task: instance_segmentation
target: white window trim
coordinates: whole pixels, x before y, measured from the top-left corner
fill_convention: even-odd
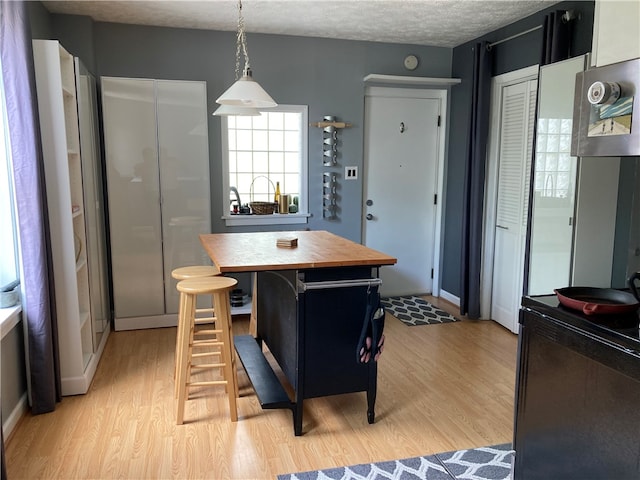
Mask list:
[[[308,105],[278,105],[273,111],[301,113],[302,117],[301,121],[303,132],[301,143],[301,159],[300,174],[302,178],[300,189],[299,203],[300,213],[294,214],[248,215],[230,215],[228,211],[228,203],[230,190],[229,179],[228,134],[228,124],[226,115],[221,117],[222,175],[223,179],[222,190],[222,206],[223,210],[221,218],[225,221],[226,226],[276,225],[297,224],[306,224],[310,215],[308,207]]]
[[[22,308],[20,304],[10,307],[4,308],[0,308],[0,340],[4,338],[21,320],[21,316]]]

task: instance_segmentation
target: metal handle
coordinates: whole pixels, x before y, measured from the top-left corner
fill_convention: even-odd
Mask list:
[[[372,220],[374,218],[372,214],[371,215],[370,213],[366,215],[366,219],[368,220]]]
[[[298,292],[304,292],[308,290],[328,289],[337,288],[368,286],[379,286],[383,282],[378,278],[371,279],[340,280],[332,281],[304,282],[298,279]]]

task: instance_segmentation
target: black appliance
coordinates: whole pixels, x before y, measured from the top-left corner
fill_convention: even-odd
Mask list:
[[[533,480],[640,479],[640,318],[637,311],[615,316],[588,315],[562,306],[555,295],[523,297],[520,319],[514,436],[514,480]]]

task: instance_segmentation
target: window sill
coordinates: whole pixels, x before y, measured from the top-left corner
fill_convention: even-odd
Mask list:
[[[301,213],[295,214],[281,214],[259,215],[233,215],[223,216],[222,219],[225,220],[226,226],[239,226],[262,225],[274,225],[297,224],[304,224],[308,223],[308,218],[311,214]]]
[[[18,323],[20,321],[22,309],[21,305],[16,305],[16,306],[4,308],[0,308],[0,339],[4,338]]]

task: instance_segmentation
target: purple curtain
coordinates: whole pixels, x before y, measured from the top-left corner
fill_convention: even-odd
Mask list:
[[[487,48],[487,42],[476,43],[473,49],[474,54],[472,85],[472,101],[464,184],[461,260],[460,313],[474,319],[480,318],[480,290],[482,233],[483,229],[483,209],[487,142],[488,138],[492,66],[492,53]]]
[[[28,377],[32,412],[38,414],[53,411],[57,402],[61,399],[58,346],[53,286],[50,280],[52,273],[43,161],[40,138],[30,25],[26,2],[18,1],[0,0],[0,52],[13,164],[23,278],[22,318],[27,330]]]

